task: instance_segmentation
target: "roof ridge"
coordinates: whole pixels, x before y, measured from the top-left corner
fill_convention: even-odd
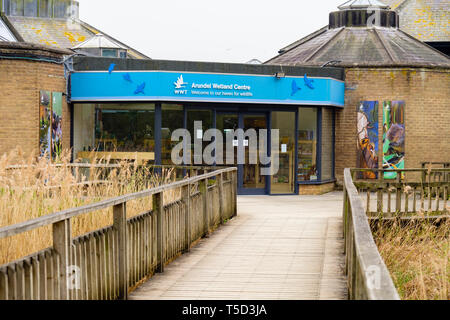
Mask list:
[[[340,28],[340,30],[333,35],[330,39],[321,45],[311,54],[305,59],[305,62],[307,62],[313,57],[320,51],[327,46],[339,35],[343,32],[345,28]]]
[[[317,36],[325,32],[329,29],[329,26],[327,25],[319,29],[312,33],[294,42],[287,46],[286,46],[279,50],[279,54],[287,52],[304,43],[311,40]]]
[[[392,49],[385,40],[386,39],[383,39],[381,34],[378,32],[376,28],[373,28],[373,30],[377,38],[385,49],[388,55],[392,62],[398,62],[398,60],[394,55],[392,51]]]
[[[278,55],[268,60],[263,63],[264,64],[270,63],[270,61],[275,59],[287,53],[301,45],[319,36],[329,30],[327,25],[316,31],[298,40],[283,48],[278,51]],[[287,49],[283,51],[284,48],[289,48]]]

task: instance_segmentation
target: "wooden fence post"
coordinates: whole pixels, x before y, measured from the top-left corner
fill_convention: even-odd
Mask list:
[[[397,181],[396,198],[396,213],[397,215],[401,213],[401,198],[402,194],[401,181],[401,172],[397,172]]]
[[[221,172],[220,174],[216,176],[216,182],[218,186],[219,200],[219,214],[220,224],[223,224],[224,220],[224,203],[223,184],[223,175]]]
[[[190,184],[187,185],[182,187],[182,198],[185,205],[185,242],[186,240],[185,252],[189,252],[190,251],[191,239],[191,223],[190,216],[190,196],[191,188]]]
[[[204,237],[208,237],[209,235],[209,220],[208,199],[208,179],[204,179],[204,180],[199,181],[199,188],[202,195],[203,212],[204,224]]]
[[[126,203],[122,203],[113,207],[113,227],[117,235],[117,242],[118,242],[116,258],[118,265],[118,298],[121,300],[127,300],[128,296],[128,265],[127,242],[127,228],[126,207]]]
[[[70,265],[71,258],[72,239],[71,230],[70,219],[65,219],[64,221],[57,222],[52,225],[53,237],[53,248],[59,256],[60,266],[59,270],[60,288],[60,300],[68,300],[70,296],[69,294],[68,277],[68,272]]]
[[[237,216],[237,182],[238,184],[237,177],[237,170],[236,170],[232,172],[232,193],[233,213],[233,217],[236,216]]]
[[[157,266],[156,270],[159,274],[164,272],[164,267],[165,261],[164,256],[164,220],[163,213],[164,209],[163,204],[163,192],[154,194],[152,197],[153,201],[153,211],[156,215],[157,221]]]

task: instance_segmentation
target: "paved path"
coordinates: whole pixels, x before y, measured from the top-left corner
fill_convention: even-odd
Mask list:
[[[195,300],[258,300],[343,299],[347,299],[346,279],[343,273],[344,258],[343,253],[342,221],[342,193],[336,192],[322,196],[242,196],[238,198],[238,216],[220,228],[208,238],[201,240],[197,246],[165,268],[165,272],[155,276],[132,293],[130,299],[140,300],[144,299]]]

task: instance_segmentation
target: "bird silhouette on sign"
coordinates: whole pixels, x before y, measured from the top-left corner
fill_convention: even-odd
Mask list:
[[[309,79],[306,73],[304,76],[304,81],[306,86],[311,89],[315,89],[313,85],[314,80],[313,79]]]
[[[146,85],[146,84],[144,81],[142,84],[138,85],[136,90],[135,90],[134,94],[136,94],[136,95],[140,93],[145,94],[144,90]]]
[[[181,74],[179,78],[178,78],[176,82],[174,82],[175,88],[178,89],[185,88],[187,84],[188,83],[185,83],[182,75]]]
[[[301,90],[301,88],[300,88],[295,80],[292,81],[292,85],[291,87],[292,89],[291,96],[294,96],[297,92]]]
[[[108,71],[110,75],[113,71],[116,65],[113,63],[111,63],[108,70]]]
[[[133,82],[129,73],[127,73],[123,75],[123,79],[128,82],[132,83]]]

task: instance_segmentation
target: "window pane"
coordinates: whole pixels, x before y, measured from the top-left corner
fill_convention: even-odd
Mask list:
[[[155,108],[153,104],[142,104],[106,105],[98,105],[95,112],[96,123],[95,132],[95,150],[100,151],[135,152],[155,152],[154,134]]]
[[[3,5],[2,10],[7,16],[10,15],[10,0],[3,0]]]
[[[192,144],[191,147],[192,160],[191,161],[194,165],[194,143],[196,139],[202,140],[203,136],[205,132],[213,127],[213,114],[211,110],[199,109],[188,109],[187,114],[187,128],[191,135]],[[201,132],[194,132],[194,121],[201,121],[202,125]],[[204,141],[206,142],[202,142],[202,150],[204,150],[211,142]],[[201,159],[197,159],[198,162],[202,161],[202,157]]]
[[[63,1],[59,0],[61,1],[55,1],[54,6],[54,17],[57,18],[64,18],[68,15],[66,15],[68,8],[70,4],[70,0]]]
[[[120,58],[125,59],[127,58],[127,51],[120,51],[119,54],[120,54]]]
[[[39,3],[39,16],[42,17],[51,17],[52,15],[52,0],[40,0]]]
[[[294,192],[295,170],[294,171],[295,163],[295,112],[272,112],[272,129],[279,129],[280,149],[277,154],[271,156],[279,156],[279,169],[277,173],[270,178],[272,179],[271,186],[271,194],[281,194],[292,193]]]
[[[117,55],[117,51],[119,50],[115,49],[102,49],[102,56],[105,57],[115,57],[116,59]]]
[[[317,181],[318,179],[317,165],[316,161],[317,157],[317,108],[299,108],[298,151],[299,164],[298,165],[298,181]]]
[[[24,15],[30,17],[37,17],[37,0],[24,0]]]
[[[11,16],[23,16],[24,10],[24,5],[23,0],[11,0],[11,4],[10,8]]]
[[[171,138],[173,131],[179,129],[184,128],[184,109],[182,105],[162,104],[162,126],[161,130],[162,140],[161,144],[162,144],[161,156],[162,164],[167,165],[172,165],[171,156],[172,148],[178,144],[178,142],[172,142]]]
[[[326,108],[322,108],[322,145],[321,168],[322,172],[321,176],[322,180],[329,180],[335,177],[332,171],[333,167],[333,131],[333,121],[334,113],[332,109]]]
[[[93,150],[95,145],[95,104],[74,104],[74,111],[73,134],[74,136],[73,141],[74,145],[73,148],[74,152],[73,153],[75,158],[83,158],[79,154],[80,152]]]

